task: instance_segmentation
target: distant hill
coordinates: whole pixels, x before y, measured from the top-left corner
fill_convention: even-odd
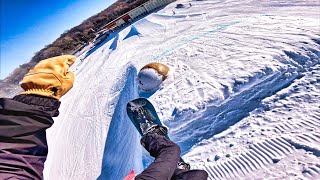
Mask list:
[[[102,29],[103,26],[125,13],[142,4],[149,0],[118,0],[106,9],[82,22],[80,25],[76,26],[62,34],[52,43],[46,46],[35,54],[29,62],[21,65],[17,68],[7,77],[3,80],[0,80],[0,91],[4,91],[9,88],[13,86],[18,84],[26,73],[32,68],[41,60],[55,56],[63,54],[70,54],[83,45],[93,40],[96,36],[96,32]],[[4,92],[0,93],[0,95]]]

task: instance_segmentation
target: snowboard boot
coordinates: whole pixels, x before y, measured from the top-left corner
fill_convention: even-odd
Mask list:
[[[149,134],[147,133],[153,134],[157,134],[162,136],[166,136],[168,133],[168,129],[166,127],[147,121],[144,123],[140,123],[140,127],[143,134],[144,135]]]

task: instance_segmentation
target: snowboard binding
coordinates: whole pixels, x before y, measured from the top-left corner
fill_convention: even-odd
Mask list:
[[[140,135],[143,136],[147,134],[152,134],[154,133],[159,135],[164,136],[168,139],[170,139],[168,135],[168,131],[167,127],[163,126],[153,106],[147,99],[143,98],[139,98],[128,102],[126,109],[127,109],[127,113],[131,121],[136,128],[139,132]],[[177,165],[178,170],[179,169],[190,170],[190,166],[189,164],[184,162],[184,161],[181,157]]]
[[[150,134],[157,134],[163,136],[167,136],[168,132],[168,129],[165,127],[161,125],[156,124],[149,121],[144,122],[146,123],[140,123],[140,128],[143,134],[143,135]]]
[[[177,165],[178,170],[179,169],[186,170],[190,170],[191,168],[190,169],[190,164],[186,163],[182,161],[181,162],[181,158]]]

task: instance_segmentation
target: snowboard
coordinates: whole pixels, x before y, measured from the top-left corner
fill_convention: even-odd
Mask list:
[[[143,134],[140,127],[140,123],[144,123],[147,121],[152,122],[159,125],[163,126],[158,116],[154,107],[150,101],[144,98],[137,98],[139,99],[135,99],[127,103],[127,108],[126,106],[127,112],[127,113],[131,121],[136,128],[140,134],[142,137],[143,135]],[[190,166],[187,162],[186,164],[182,158],[180,158],[180,162],[185,164],[190,170]],[[167,134],[166,137],[166,138],[170,139]]]

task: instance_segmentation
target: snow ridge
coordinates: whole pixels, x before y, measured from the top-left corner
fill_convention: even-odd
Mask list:
[[[119,98],[115,107],[114,113],[112,117],[107,138],[106,140],[102,166],[101,174],[98,179],[113,179],[113,177],[125,177],[131,170],[140,171],[143,169],[142,164],[142,156],[140,144],[140,136],[131,122],[127,116],[125,107],[128,101],[132,100],[138,97],[137,91],[136,76],[137,72],[135,68],[131,66],[128,66],[124,78],[126,81],[124,84],[120,83],[120,87],[116,87],[119,91]]]

